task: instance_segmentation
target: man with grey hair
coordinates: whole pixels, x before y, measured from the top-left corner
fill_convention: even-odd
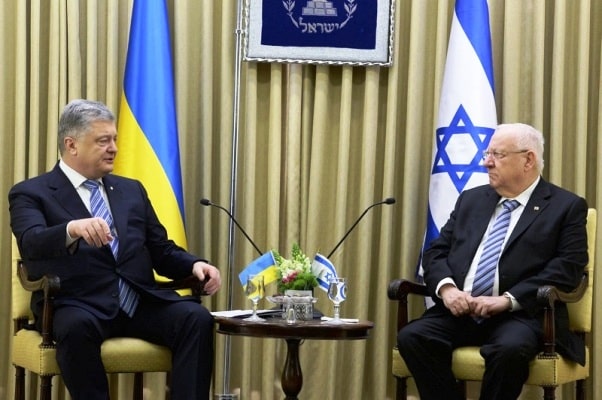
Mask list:
[[[480,399],[517,399],[528,376],[530,361],[541,349],[543,307],[536,302],[538,287],[545,285],[555,285],[567,291],[574,289],[579,283],[588,260],[586,224],[587,204],[584,199],[542,179],[544,143],[543,134],[527,124],[504,124],[497,128],[483,156],[483,164],[488,170],[489,184],[464,191],[459,197],[449,219],[440,231],[440,236],[431,242],[423,257],[424,279],[435,304],[417,319],[399,331],[397,341],[399,351],[411,371],[422,399],[463,399],[451,370],[452,353],[455,348],[469,345],[480,346],[486,369],[481,388]],[[556,308],[557,351],[577,362],[585,364],[585,349],[583,341],[568,330],[568,310],[563,303]]]
[[[193,296],[180,296],[175,291],[159,289],[154,279],[154,272],[172,279],[181,279],[193,275],[205,283],[205,291],[211,296],[222,286],[219,271],[206,261],[187,252],[168,238],[166,230],[159,221],[143,187],[139,181],[111,174],[117,150],[117,133],[113,113],[102,103],[85,100],[74,100],[65,107],[59,121],[59,146],[61,158],[52,171],[16,184],[9,192],[10,223],[22,257],[33,280],[50,273],[61,278],[61,289],[54,302],[53,334],[57,349],[57,360],[66,386],[74,400],[105,400],[109,398],[108,384],[100,354],[100,346],[105,339],[118,336],[136,337],[169,347],[172,351],[172,365],[171,400],[208,399],[213,361],[213,317]],[[31,303],[37,328],[40,329],[43,293],[35,292]]]

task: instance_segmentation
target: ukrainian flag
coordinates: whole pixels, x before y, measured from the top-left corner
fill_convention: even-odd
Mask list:
[[[278,271],[275,259],[272,251],[268,251],[253,261],[248,265],[245,268],[239,275],[239,279],[243,288],[246,286],[248,277],[251,275],[264,275],[264,285],[270,284],[278,279]]]
[[[136,0],[133,4],[129,41],[124,80],[124,89],[120,107],[118,126],[118,156],[115,163],[115,173],[140,180],[145,187],[161,222],[167,229],[169,237],[182,247],[187,247],[184,225],[184,213],[178,137],[176,115],[170,39],[167,8],[164,0]]]

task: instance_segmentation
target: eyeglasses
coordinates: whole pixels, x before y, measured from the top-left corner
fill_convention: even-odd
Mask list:
[[[500,160],[504,158],[510,154],[516,154],[525,153],[529,151],[528,149],[523,149],[525,150],[513,151],[489,151],[487,150],[483,152],[482,156],[483,160],[487,159],[490,155],[491,156],[496,160]]]

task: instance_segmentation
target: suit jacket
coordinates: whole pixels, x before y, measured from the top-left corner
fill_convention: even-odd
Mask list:
[[[536,301],[537,289],[543,285],[555,285],[565,290],[573,290],[579,283],[588,260],[586,222],[587,204],[584,199],[559,187],[540,179],[515,227],[511,233],[499,259],[499,293],[510,292],[517,300],[525,312],[515,313],[517,318],[522,318],[540,333],[543,308]],[[451,277],[461,291],[470,266],[500,197],[488,184],[463,192],[459,197],[448,221],[441,230],[439,238],[434,240],[424,255],[423,262],[425,282],[435,302],[441,304],[441,300],[435,294],[436,286],[443,278]],[[556,330],[559,352],[580,363],[584,363],[585,351],[583,341],[568,331],[568,312],[565,306],[560,306],[556,312]]]
[[[72,247],[66,249],[66,225],[71,220],[92,217],[74,187],[57,164],[52,171],[17,184],[9,191],[9,205],[12,229],[23,259],[26,263],[30,274],[34,279],[48,273],[58,275],[61,280],[61,290],[55,301],[56,308],[67,304],[83,307],[102,319],[114,318],[119,311],[118,296],[118,279],[122,278],[135,288],[142,298],[169,301],[191,300],[191,297],[181,297],[174,291],[158,289],[153,272],[153,268],[161,275],[174,279],[183,278],[191,274],[193,263],[199,259],[178,246],[167,237],[167,232],[158,219],[143,186],[138,181],[109,174],[103,178],[119,240],[118,256],[114,258],[108,245],[101,248],[95,248],[80,240]],[[41,315],[42,293],[34,293],[32,297],[32,310],[37,317]]]

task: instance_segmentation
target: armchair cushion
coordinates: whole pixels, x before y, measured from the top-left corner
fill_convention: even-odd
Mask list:
[[[150,372],[171,371],[171,353],[169,349],[140,339],[120,337],[106,340],[101,346],[101,354],[106,373]],[[41,346],[42,339],[41,334],[35,330],[20,329],[13,338],[13,345],[12,358],[13,364],[17,365],[42,376],[60,375],[60,371],[56,359],[56,350],[54,346]]]
[[[60,374],[55,355],[56,351],[54,346],[48,347],[41,346],[42,341],[41,334],[35,330],[20,329],[13,337],[12,356],[12,364],[19,366],[31,371],[40,376],[51,376]]]
[[[543,353],[539,355],[531,362],[530,366],[529,377],[526,384],[530,385],[545,386],[551,385],[556,386],[586,378],[589,376],[589,349],[586,348],[586,365],[584,366],[561,357],[555,358],[545,357]],[[479,352],[479,347],[463,347],[455,350],[453,354],[453,371],[457,379],[464,381],[481,381],[485,369],[484,361]],[[392,352],[392,372],[394,376],[409,378],[411,375],[404,361],[395,347]]]
[[[150,372],[171,371],[171,352],[168,348],[135,338],[120,337],[107,340],[101,345],[101,354],[105,368],[108,373],[118,372],[122,373],[143,371]]]

